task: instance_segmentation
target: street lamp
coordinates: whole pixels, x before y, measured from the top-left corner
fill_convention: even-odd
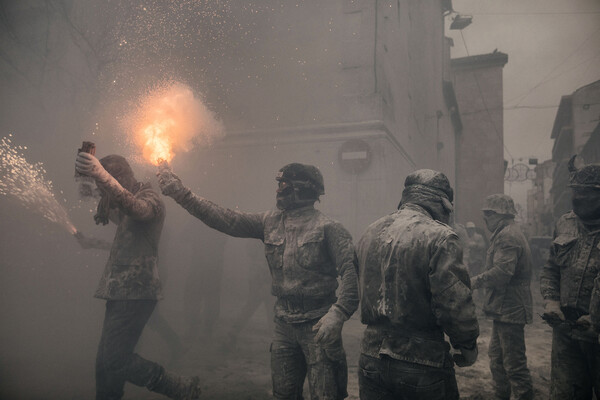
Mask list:
[[[465,28],[471,24],[472,22],[472,17],[473,16],[456,14],[450,26],[450,30],[461,30]]]

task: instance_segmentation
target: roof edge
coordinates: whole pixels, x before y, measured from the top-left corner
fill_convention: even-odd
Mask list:
[[[490,53],[470,56],[451,59],[451,64],[452,68],[456,69],[465,68],[478,68],[490,66],[498,66],[503,67],[508,61],[508,54],[501,52],[495,50],[494,52]]]

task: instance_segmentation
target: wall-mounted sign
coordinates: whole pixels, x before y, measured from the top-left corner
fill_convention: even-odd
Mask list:
[[[338,152],[338,156],[339,162],[343,170],[347,172],[357,174],[362,172],[367,169],[371,162],[371,147],[364,141],[359,139],[347,140],[342,144]]]

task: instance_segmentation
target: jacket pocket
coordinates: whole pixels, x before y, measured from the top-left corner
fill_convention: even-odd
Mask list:
[[[552,245],[554,250],[554,255],[555,263],[560,266],[566,266],[570,264],[571,259],[572,251],[575,246],[577,239],[577,237],[569,235],[558,235],[554,240]]]
[[[285,246],[284,243],[285,242],[283,237],[279,235],[270,235],[265,238],[264,242],[265,248],[265,253],[269,266],[271,270],[277,270],[283,268],[283,255]]]
[[[307,232],[297,238],[297,247],[296,260],[299,265],[307,269],[317,269],[325,262],[324,253],[322,250],[324,239],[324,233],[322,230]]]

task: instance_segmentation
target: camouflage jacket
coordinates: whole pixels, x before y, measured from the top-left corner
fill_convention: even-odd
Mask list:
[[[415,204],[405,204],[396,212],[380,219],[369,226],[357,245],[357,260],[359,268],[359,288],[362,322],[367,325],[361,344],[361,352],[375,358],[384,354],[396,359],[436,367],[443,367],[448,361],[447,357],[449,346],[443,339],[446,332],[454,348],[473,348],[480,332],[471,295],[469,274],[462,262],[462,249],[458,237],[450,227],[433,219],[426,210]]]
[[[272,278],[271,293],[277,297],[275,308],[275,316],[285,322],[294,323],[305,322],[322,317],[334,303],[349,318],[358,307],[357,281],[355,268],[353,264],[353,247],[351,235],[341,224],[329,218],[311,206],[288,211],[277,210],[260,213],[245,213],[223,208],[205,199],[195,195],[188,189],[183,189],[172,196],[179,204],[210,227],[232,236],[261,239],[264,243],[266,256]],[[336,297],[337,281],[339,275],[342,283],[338,297]]]
[[[473,288],[484,288],[484,304],[483,309],[486,315],[500,322],[524,324],[532,322],[532,298],[530,289],[532,270],[531,254],[527,240],[513,219],[503,220],[490,239],[490,246],[487,252],[485,267],[485,272],[473,277]]]
[[[549,260],[542,270],[541,277],[541,292],[544,299],[560,301],[561,308],[568,319],[574,321],[579,317],[590,313],[590,302],[595,280],[600,270],[600,230],[589,231],[572,211],[561,217],[556,224],[553,243],[551,247]]]
[[[157,250],[165,216],[165,206],[157,193],[153,191],[148,183],[139,188],[135,194],[130,193],[120,196],[111,195],[111,199],[119,205],[119,217],[117,229],[110,251],[110,255],[94,297],[110,300],[155,300],[161,298],[161,288],[157,266]],[[108,188],[109,193],[126,189],[120,188]]]

